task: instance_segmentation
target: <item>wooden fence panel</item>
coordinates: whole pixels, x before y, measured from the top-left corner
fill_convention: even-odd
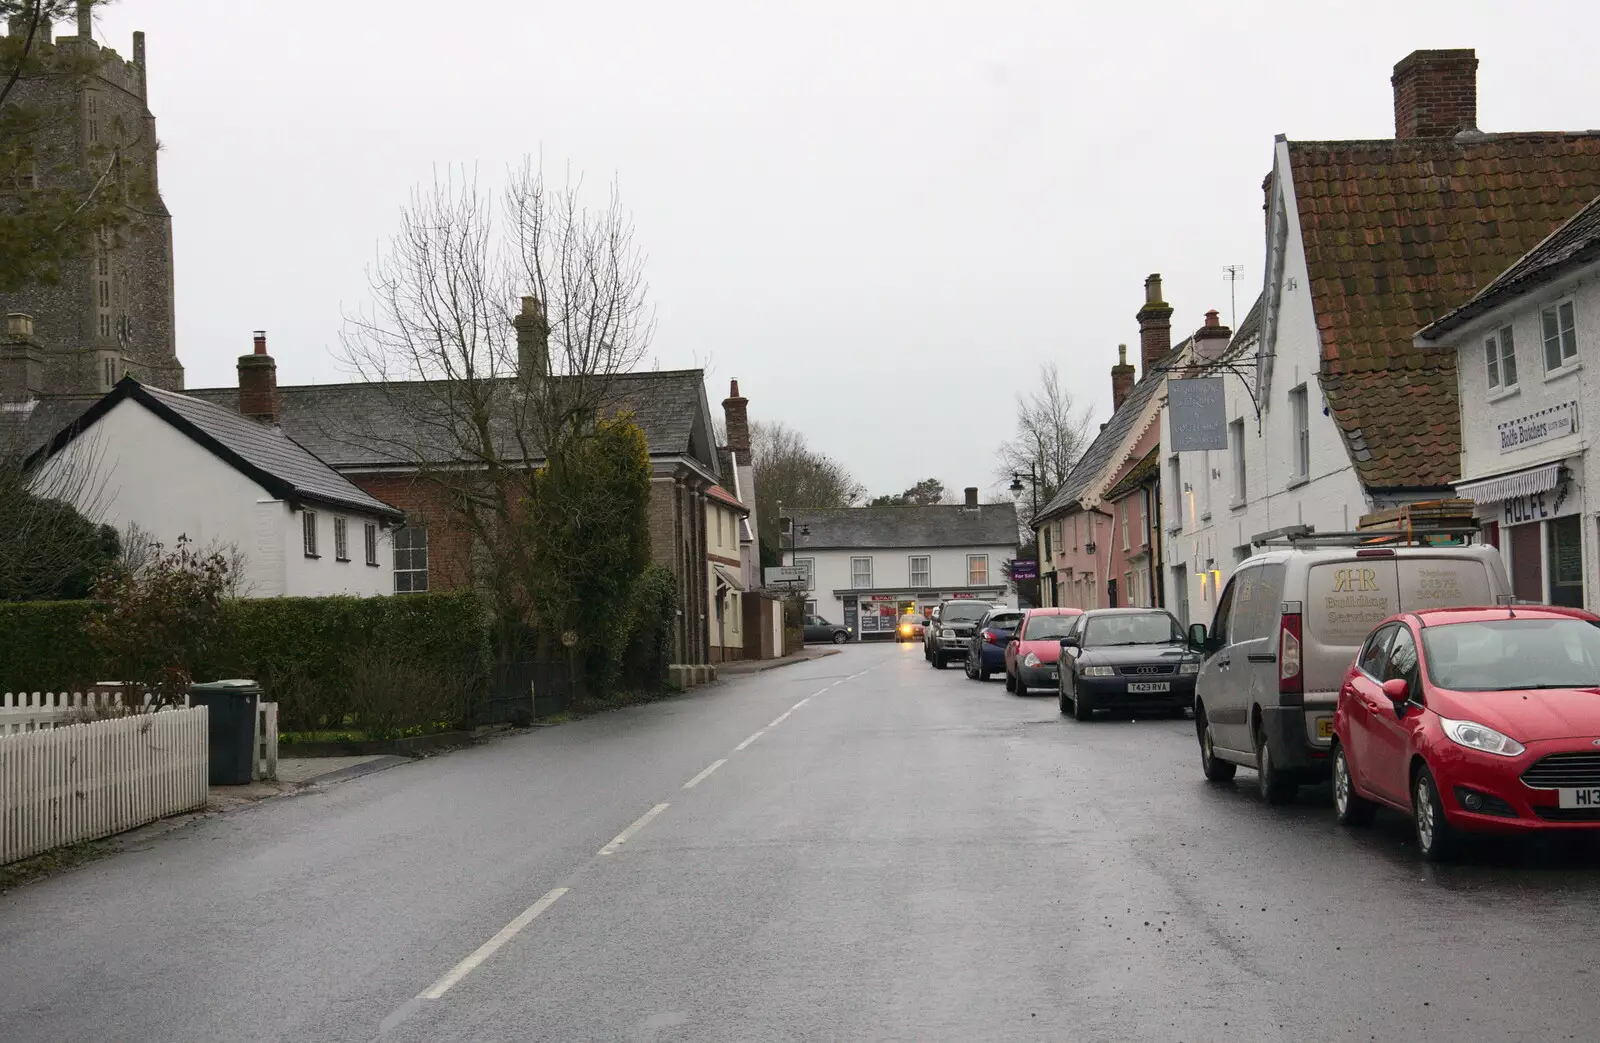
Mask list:
[[[0,736],[0,865],[60,846],[108,836],[171,815],[205,807],[208,789],[208,710],[204,706],[141,714]]]

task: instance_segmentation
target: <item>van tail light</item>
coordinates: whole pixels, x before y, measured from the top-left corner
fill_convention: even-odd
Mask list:
[[[1280,667],[1279,694],[1302,694],[1304,689],[1302,654],[1302,620],[1300,602],[1285,602],[1282,607],[1279,636],[1278,658]]]

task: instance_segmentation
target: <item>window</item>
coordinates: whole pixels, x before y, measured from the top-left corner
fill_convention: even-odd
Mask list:
[[[867,589],[872,587],[872,557],[852,557],[851,562],[851,586],[856,589]]]
[[[1383,680],[1400,679],[1405,680],[1410,688],[1414,689],[1417,676],[1418,657],[1414,639],[1409,628],[1404,626],[1397,626],[1386,659]]]
[[[1148,487],[1139,491],[1140,517],[1140,535],[1139,546],[1143,547],[1148,545],[1150,541],[1149,534],[1149,499],[1150,493]]]
[[[1517,386],[1517,374],[1513,338],[1511,327],[1507,326],[1488,336],[1485,341],[1485,350],[1488,384],[1491,391],[1506,390]]]
[[[1245,465],[1244,422],[1241,418],[1231,423],[1229,427],[1229,443],[1231,459],[1233,490],[1233,504],[1238,505],[1245,504],[1247,496]]]
[[[104,375],[105,385],[108,390],[115,385],[118,379],[118,371],[117,360],[107,356],[104,360]]]
[[[805,590],[815,590],[815,559],[810,557],[803,558],[794,558],[794,564],[801,568],[805,569]]]
[[[1127,513],[1127,501],[1125,497],[1124,499],[1118,502],[1118,508],[1122,537],[1122,546],[1125,551],[1130,550],[1130,537]]]
[[[1072,518],[1073,530],[1073,545],[1074,552],[1078,550],[1080,541],[1079,516],[1075,513]]]
[[[109,314],[99,314],[99,328],[101,337],[108,338],[111,336],[111,322]]]
[[[731,628],[733,633],[737,635],[740,631],[741,612],[741,600],[738,592],[730,592],[728,597],[731,613]]]
[[[1553,371],[1577,358],[1574,310],[1572,301],[1566,301],[1541,310],[1541,319],[1544,347],[1544,362],[1546,372]]]
[[[1574,514],[1545,523],[1547,538],[1547,559],[1548,603],[1558,606],[1580,608],[1584,607],[1583,570],[1580,515]]]
[[[968,586],[988,586],[988,556],[984,554],[969,554],[967,558]]]
[[[1203,521],[1211,517],[1212,473],[1209,450],[1203,450],[1201,457],[1202,466],[1201,471],[1200,499],[1201,503],[1200,508]]]
[[[335,517],[334,522],[335,556],[337,561],[349,561],[347,534],[347,520],[342,517]]]
[[[1175,530],[1182,528],[1184,496],[1183,495],[1181,463],[1180,458],[1175,454],[1168,460],[1169,482],[1171,490],[1171,496],[1169,501],[1173,507],[1171,528]]]
[[[931,586],[931,558],[927,556],[911,556],[909,560],[910,586],[915,587],[926,587]]]
[[[807,601],[805,604],[805,611],[808,616],[814,619],[816,615],[817,607],[817,601]]]
[[[1380,678],[1383,671],[1383,665],[1387,657],[1389,643],[1396,629],[1395,625],[1381,628],[1369,637],[1367,644],[1359,654],[1358,663],[1360,669],[1375,679]]]
[[[364,528],[365,558],[367,566],[378,566],[377,535],[377,525],[373,523],[365,523]]]
[[[425,525],[407,524],[395,531],[393,539],[394,557],[394,593],[426,592],[429,588],[428,545],[428,530]]]
[[[302,514],[304,555],[309,558],[319,558],[317,547],[317,513],[306,509]]]
[[[1137,607],[1139,603],[1138,595],[1134,580],[1134,573],[1130,571],[1124,574],[1123,580],[1126,602],[1129,607]]]
[[[1290,391],[1289,395],[1295,440],[1294,445],[1294,479],[1304,481],[1309,475],[1309,407],[1307,386],[1303,384]]]
[[[1051,539],[1052,523],[1047,523],[1042,530],[1042,539],[1043,559],[1047,561],[1052,558]]]

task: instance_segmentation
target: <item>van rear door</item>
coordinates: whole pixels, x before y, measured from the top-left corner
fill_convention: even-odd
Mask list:
[[[1398,559],[1398,584],[1400,599],[1400,611],[1415,611],[1432,608],[1494,605],[1497,592],[1490,576],[1488,563],[1478,556],[1464,556],[1446,557],[1405,556]]]

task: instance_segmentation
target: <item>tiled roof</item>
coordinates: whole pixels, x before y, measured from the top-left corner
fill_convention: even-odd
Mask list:
[[[1433,340],[1512,299],[1571,270],[1600,258],[1600,195],[1526,254],[1465,304],[1425,328],[1420,334],[1426,339]]]
[[[956,505],[866,507],[796,510],[788,512],[795,524],[809,528],[810,533],[801,537],[800,553],[815,549],[881,549],[954,547],[1017,546],[1019,533],[1016,507],[1010,502],[984,504],[975,510]]]
[[[1119,500],[1141,486],[1148,480],[1159,475],[1159,460],[1161,448],[1158,444],[1143,458],[1132,466],[1104,496],[1107,501]]]
[[[69,420],[41,452],[58,452],[118,404],[128,399],[147,409],[280,498],[313,501],[398,519],[402,512],[369,495],[278,429],[250,420],[235,411],[181,394],[145,386],[127,377],[111,391],[79,415]]]
[[[1467,300],[1600,192],[1600,134],[1551,133],[1350,142],[1288,142],[1289,160],[1323,355],[1319,382],[1344,436],[1360,479],[1369,489],[1433,488],[1447,485],[1457,477],[1460,445],[1454,352],[1428,352],[1412,344],[1418,330]]]
[[[749,509],[733,495],[720,485],[710,487],[707,495],[731,508],[747,513]]]
[[[387,467],[447,462],[460,457],[459,444],[435,418],[446,415],[441,396],[449,386],[439,381],[280,386],[280,422],[285,432],[337,468]],[[630,411],[645,434],[651,455],[693,455],[692,438],[704,395],[704,374],[702,369],[628,373],[613,377],[614,399],[610,408]],[[238,388],[191,389],[187,395],[230,408],[237,406]],[[510,417],[515,383],[508,380],[493,390],[505,392],[504,417]],[[503,418],[500,445],[515,446],[514,423]],[[715,455],[707,445],[705,464],[715,467]]]
[[[1160,360],[1155,368],[1139,380],[1069,473],[1061,489],[1036,515],[1032,523],[1035,528],[1038,523],[1064,513],[1084,496],[1095,483],[1104,479],[1107,468],[1121,462],[1116,455],[1132,431],[1151,399],[1162,386],[1167,375],[1162,368],[1178,358],[1193,343],[1191,338],[1181,343]]]

